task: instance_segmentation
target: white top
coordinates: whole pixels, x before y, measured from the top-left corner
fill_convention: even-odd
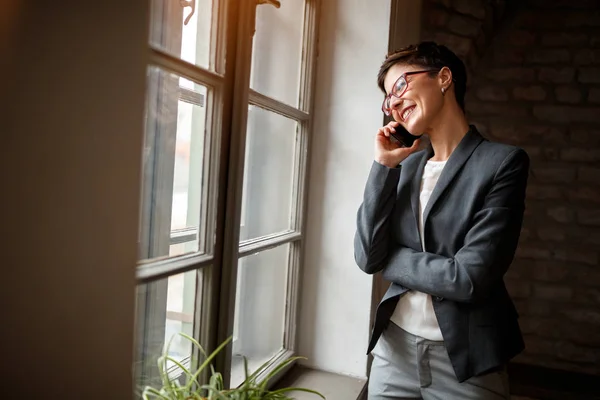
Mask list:
[[[411,334],[435,341],[442,341],[443,339],[436,316],[433,309],[432,299],[430,295],[420,292],[414,290],[410,290],[400,297],[400,299],[391,318],[392,322]],[[423,212],[426,207],[432,192],[447,161],[433,161],[429,160],[425,167],[421,182],[420,197],[419,228],[423,250],[425,250],[423,223]]]

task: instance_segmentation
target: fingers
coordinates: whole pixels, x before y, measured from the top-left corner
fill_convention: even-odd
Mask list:
[[[379,128],[378,133],[378,135],[382,135],[389,138],[391,134],[396,132],[396,127],[399,126],[399,123],[395,121],[391,121],[391,122],[386,125],[386,126]]]
[[[413,143],[411,147],[410,148],[411,153],[417,151],[420,145],[421,141],[421,139],[416,139]]]

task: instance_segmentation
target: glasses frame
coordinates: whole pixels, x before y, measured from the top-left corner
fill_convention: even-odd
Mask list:
[[[404,73],[395,81],[390,93],[386,95],[384,99],[381,107],[383,112],[386,116],[391,116],[391,107],[386,107],[386,103],[391,100],[392,96],[399,98],[405,93],[408,88],[409,81],[406,78],[411,75],[421,74],[422,73],[434,72],[438,72],[442,69],[430,69],[426,70],[411,71]],[[395,89],[401,80],[405,81],[405,87],[401,93],[397,93]]]

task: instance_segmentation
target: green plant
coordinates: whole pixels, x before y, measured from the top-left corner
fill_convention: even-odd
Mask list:
[[[230,343],[231,337],[222,343],[214,352],[207,356],[203,348],[195,339],[183,333],[178,334],[191,342],[194,347],[198,349],[204,357],[204,361],[194,370],[190,370],[168,354],[171,342],[167,345],[163,355],[158,360],[158,369],[162,384],[160,388],[146,386],[143,391],[142,396],[144,400],[156,399],[169,400],[291,400],[287,393],[294,391],[301,391],[314,394],[325,400],[325,397],[316,391],[304,388],[283,388],[272,391],[267,389],[268,382],[275,375],[291,363],[303,357],[292,357],[276,367],[260,383],[258,379],[259,375],[272,366],[275,360],[267,361],[254,372],[249,374],[247,361],[244,357],[245,381],[236,389],[225,389],[222,374],[215,371],[211,363],[218,353]],[[185,376],[185,385],[181,384],[178,379],[172,379],[167,370],[167,362],[173,363]],[[208,384],[200,385],[199,378],[200,374],[210,366],[211,375]]]

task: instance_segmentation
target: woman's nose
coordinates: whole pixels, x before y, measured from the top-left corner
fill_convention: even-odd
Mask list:
[[[400,107],[403,101],[401,98],[398,98],[394,96],[391,96],[390,109],[394,110],[398,110]]]

